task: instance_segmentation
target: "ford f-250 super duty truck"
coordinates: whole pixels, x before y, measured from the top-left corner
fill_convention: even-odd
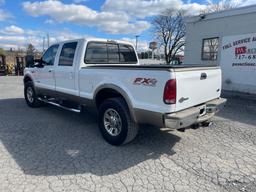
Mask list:
[[[25,69],[24,82],[24,96],[29,107],[37,107],[44,103],[49,103],[67,109],[78,112],[84,107],[94,107],[98,113],[98,120],[99,128],[104,139],[111,144],[116,145],[124,144],[134,139],[138,130],[138,124],[149,124],[161,127],[166,127],[172,129],[180,129],[203,122],[209,121],[213,116],[226,101],[226,99],[220,98],[221,90],[221,71],[219,67],[213,66],[180,65],[176,66],[160,65],[155,66],[151,65],[146,66],[139,65],[138,58],[133,46],[127,42],[119,41],[113,41],[98,39],[79,39],[55,44],[47,49],[40,60],[35,61],[34,65]]]

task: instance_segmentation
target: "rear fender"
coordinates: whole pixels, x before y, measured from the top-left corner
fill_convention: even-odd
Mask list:
[[[96,104],[96,97],[99,92],[100,91],[107,88],[108,89],[112,89],[119,93],[125,100],[127,104],[131,115],[134,121],[137,122],[136,116],[135,115],[132,101],[132,97],[131,94],[129,94],[128,90],[126,90],[117,85],[116,85],[109,83],[105,83],[99,86],[95,89],[93,99]]]

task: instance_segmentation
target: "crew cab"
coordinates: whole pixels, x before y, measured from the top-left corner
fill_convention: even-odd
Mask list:
[[[112,145],[121,145],[130,142],[136,137],[139,124],[149,124],[154,125],[160,128],[165,127],[172,129],[183,129],[192,125],[204,122],[209,122],[214,115],[225,103],[226,99],[220,98],[221,90],[221,71],[219,67],[215,66],[181,65],[140,65],[138,61],[138,56],[132,44],[122,41],[117,41],[101,39],[77,39],[63,42],[51,45],[45,52],[40,60],[35,60],[33,65],[25,69],[24,74],[24,96],[29,107],[38,107],[45,103],[49,103],[72,111],[79,112],[85,108],[97,110],[99,128],[104,139]]]

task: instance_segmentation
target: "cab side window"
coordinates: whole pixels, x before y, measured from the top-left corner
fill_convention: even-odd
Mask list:
[[[54,61],[55,61],[56,54],[58,50],[59,45],[52,45],[51,47],[47,49],[47,50],[44,54],[42,58],[43,64],[46,65],[54,65]]]
[[[73,64],[75,54],[77,45],[77,42],[73,42],[69,43],[65,43],[62,48],[59,60],[59,64],[57,65],[62,66],[72,66]]]

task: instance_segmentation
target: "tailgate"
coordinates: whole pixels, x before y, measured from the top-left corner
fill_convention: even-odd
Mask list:
[[[178,70],[180,69],[175,70],[176,79],[177,87],[177,96],[176,107],[175,111],[179,111],[193,106],[201,104],[216,98],[220,97],[221,89],[221,72],[220,68],[214,67],[216,68],[209,68],[205,67],[205,68],[192,69]]]

